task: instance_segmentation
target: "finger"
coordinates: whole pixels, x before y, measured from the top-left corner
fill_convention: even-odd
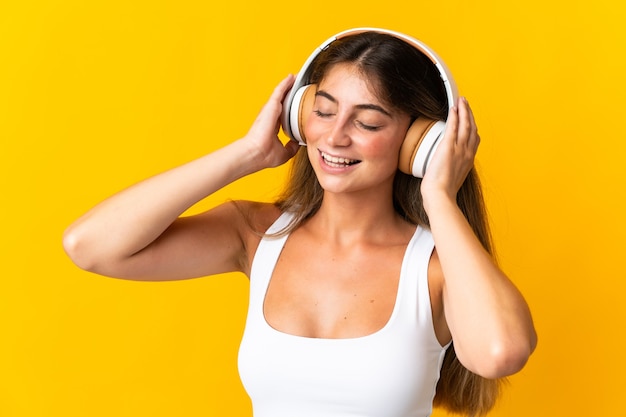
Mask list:
[[[470,106],[465,98],[460,98],[459,101],[459,143],[463,145],[465,148],[473,153],[476,153],[480,139],[477,130],[477,126]]]
[[[278,117],[282,111],[282,103],[287,93],[294,83],[294,78],[292,74],[290,74],[282,80],[274,89],[267,102],[261,109],[254,124],[261,124],[265,119],[269,118],[272,122],[276,121],[278,123]],[[277,123],[277,132],[280,126]]]
[[[466,99],[465,101],[466,107],[469,123],[470,121],[470,138],[469,136],[470,141],[469,145],[476,151],[479,145],[480,141],[480,136],[478,133],[478,129],[476,121],[472,109]]]
[[[455,105],[449,109],[448,116],[446,122],[446,129],[444,138],[444,142],[447,142],[451,144],[456,144],[457,140],[458,132],[458,107]]]
[[[289,140],[284,146],[288,154],[289,159],[294,156],[300,148],[300,147],[299,143],[293,140]]]
[[[457,144],[467,144],[470,138],[471,132],[471,124],[469,120],[469,115],[467,105],[467,103],[464,98],[459,98],[458,105],[459,110],[458,111],[458,135]]]
[[[295,80],[294,75],[290,74],[282,80],[275,88],[271,97],[272,100],[276,100],[282,102],[290,88],[292,87]]]

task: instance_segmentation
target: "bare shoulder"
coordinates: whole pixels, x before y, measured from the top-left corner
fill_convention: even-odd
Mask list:
[[[244,249],[244,259],[241,259],[241,267],[242,271],[249,275],[250,266],[255,253],[261,239],[269,227],[274,223],[281,213],[280,209],[275,205],[271,203],[259,202],[243,200],[231,201],[229,210],[235,211],[230,215],[234,215],[238,218],[239,232]]]
[[[237,211],[241,217],[241,218],[253,231],[264,233],[275,220],[280,216],[281,212],[279,208],[273,203],[261,202],[245,200],[236,200],[231,202],[231,208]]]

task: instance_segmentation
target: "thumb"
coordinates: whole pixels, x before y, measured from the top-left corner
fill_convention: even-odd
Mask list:
[[[289,140],[284,146],[287,152],[288,156],[289,159],[293,157],[297,153],[300,148],[300,146],[297,142],[293,140]]]

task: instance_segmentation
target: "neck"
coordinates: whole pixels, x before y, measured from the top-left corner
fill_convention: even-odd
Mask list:
[[[337,194],[326,192],[320,209],[308,223],[312,227],[324,235],[326,240],[331,242],[351,244],[357,241],[378,241],[385,240],[398,229],[407,225],[396,212],[393,206],[391,195],[387,196],[360,196],[352,194]]]

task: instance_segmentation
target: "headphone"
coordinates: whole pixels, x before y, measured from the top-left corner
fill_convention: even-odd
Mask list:
[[[306,139],[303,132],[304,125],[307,118],[312,112],[315,98],[316,86],[308,83],[312,70],[312,63],[319,54],[328,48],[331,43],[337,40],[364,32],[376,32],[390,35],[402,40],[415,48],[427,57],[436,67],[443,82],[446,92],[449,109],[455,104],[458,96],[457,86],[450,72],[446,66],[433,50],[420,41],[407,35],[390,30],[375,28],[356,28],[341,32],[331,37],[323,43],[310,55],[297,75],[292,88],[288,93],[283,103],[282,124],[283,130],[288,137],[306,147]],[[411,124],[401,147],[398,170],[419,178],[423,177],[427,167],[445,131],[446,122],[442,120],[431,120],[420,116]]]

